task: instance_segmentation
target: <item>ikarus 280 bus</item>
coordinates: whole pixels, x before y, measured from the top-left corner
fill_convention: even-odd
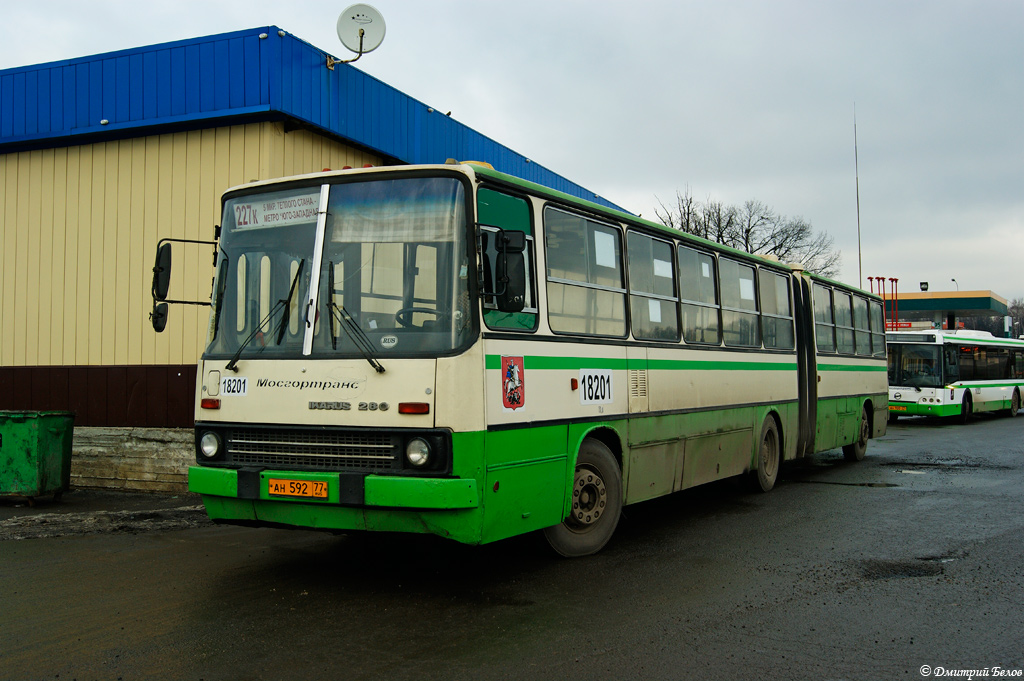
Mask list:
[[[249,184],[226,191],[208,340],[199,365],[195,427],[197,458],[188,479],[215,521],[282,527],[432,533],[475,545],[541,529],[555,550],[567,557],[594,553],[613,535],[622,506],[731,476],[748,474],[758,489],[771,490],[782,461],[841,446],[850,459],[862,459],[869,438],[885,432],[887,407],[883,314],[879,298],[763,258],[721,247],[474,163],[335,171]]]
[[[993,337],[989,332],[962,330],[952,332],[937,330],[889,332],[887,336],[888,353],[889,407],[890,418],[919,415],[945,417],[965,422],[976,412],[1002,411],[1014,417],[1021,406],[1021,395],[1024,390],[1024,340]]]

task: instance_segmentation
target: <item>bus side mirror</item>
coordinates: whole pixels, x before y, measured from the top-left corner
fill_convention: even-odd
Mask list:
[[[526,272],[524,251],[526,246],[525,234],[520,231],[501,231],[497,236],[499,249],[501,254],[496,263],[496,279],[504,285],[495,300],[498,310],[504,312],[521,312],[525,306],[526,284]]]
[[[155,303],[153,311],[150,315],[154,330],[158,333],[162,332],[165,328],[167,320],[167,312],[168,308],[167,303],[160,302],[162,303]]]
[[[166,238],[159,240],[153,272],[151,291],[153,299],[153,309],[150,316],[155,331],[160,332],[164,330],[167,320],[167,303],[199,305],[210,305],[211,302],[201,301],[167,300],[170,282],[172,257],[171,250],[171,243],[206,244],[216,246],[216,242],[181,239]],[[216,249],[214,254],[216,259]]]
[[[506,253],[521,253],[525,250],[526,244],[526,236],[524,232],[503,230],[497,234],[497,241],[499,250]]]
[[[166,300],[169,288],[171,268],[171,243],[163,243],[158,246],[155,264],[153,270],[153,275],[152,292],[155,300],[161,301]]]
[[[507,254],[497,262],[497,277],[499,281],[507,281],[502,293],[496,296],[496,305],[501,312],[521,312],[525,306],[526,276],[524,256],[522,252]]]

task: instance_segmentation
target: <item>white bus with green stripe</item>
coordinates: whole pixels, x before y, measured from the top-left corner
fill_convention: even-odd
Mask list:
[[[773,488],[782,462],[840,446],[849,459],[862,459],[869,438],[885,433],[887,403],[882,303],[877,297],[773,261],[729,249],[496,171],[478,163],[343,170],[246,185],[226,191],[209,335],[198,369],[195,464],[190,470],[189,489],[201,494],[211,519],[228,523],[350,531],[427,532],[475,545],[540,530],[559,554],[574,556],[594,553],[610,540],[623,506],[732,476],[747,475],[760,491]]]
[[[964,330],[949,332],[938,330],[887,332],[888,355],[889,411],[891,421],[903,416],[936,416],[966,422],[976,412],[1002,412],[1014,417],[1018,412],[1024,387],[1024,340],[998,338],[987,332]]]

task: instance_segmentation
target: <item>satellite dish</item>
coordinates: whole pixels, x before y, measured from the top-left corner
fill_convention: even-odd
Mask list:
[[[337,22],[337,33],[341,42],[347,49],[360,55],[375,50],[384,39],[386,28],[382,15],[372,6],[365,4],[355,4],[344,10],[340,15]]]

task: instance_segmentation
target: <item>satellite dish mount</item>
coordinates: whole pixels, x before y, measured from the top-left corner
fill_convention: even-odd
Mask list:
[[[355,4],[345,9],[339,16],[337,23],[337,33],[340,41],[348,49],[358,55],[350,60],[338,60],[331,56],[327,56],[327,68],[333,70],[335,64],[342,63],[350,63],[359,59],[362,55],[373,51],[381,44],[385,35],[386,27],[382,15],[372,6],[364,4]]]

